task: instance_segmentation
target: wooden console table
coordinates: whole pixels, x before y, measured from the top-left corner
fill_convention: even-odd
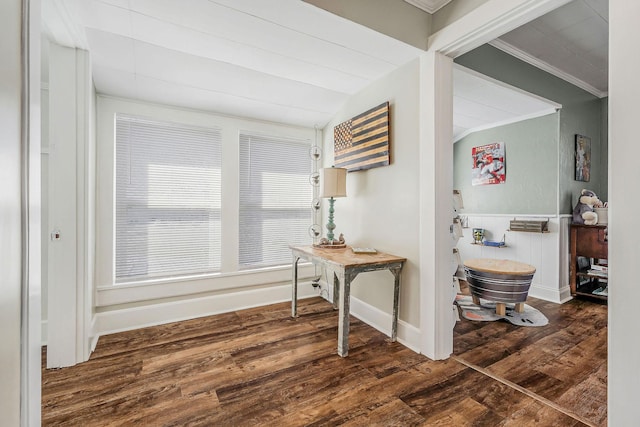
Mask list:
[[[348,339],[349,329],[350,285],[359,273],[383,270],[388,270],[394,275],[394,293],[391,342],[396,341],[399,303],[399,292],[401,280],[401,272],[406,259],[396,256],[378,252],[373,254],[355,254],[350,247],[339,249],[330,249],[311,246],[302,246],[300,247],[291,247],[293,258],[292,272],[293,276],[292,287],[292,317],[297,317],[297,296],[298,274],[298,263],[300,259],[308,260],[325,268],[333,277],[333,307],[339,309],[338,340],[337,352],[342,357],[347,356],[349,347]]]

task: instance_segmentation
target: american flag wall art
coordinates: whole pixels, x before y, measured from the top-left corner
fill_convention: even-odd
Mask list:
[[[389,103],[385,102],[334,127],[334,166],[345,168],[350,172],[390,165],[389,136]]]

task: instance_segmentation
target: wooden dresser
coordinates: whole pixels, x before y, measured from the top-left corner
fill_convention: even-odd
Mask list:
[[[570,288],[572,296],[586,296],[606,300],[607,296],[592,293],[608,285],[607,276],[600,273],[589,271],[589,266],[585,266],[581,268],[578,264],[578,257],[585,257],[590,259],[590,263],[597,261],[599,259],[608,259],[608,243],[605,237],[606,225],[585,226],[587,225],[570,224]]]

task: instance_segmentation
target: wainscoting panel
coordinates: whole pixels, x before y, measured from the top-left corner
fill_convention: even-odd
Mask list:
[[[537,298],[560,303],[570,299],[568,285],[568,252],[567,247],[568,225],[571,219],[563,216],[557,217],[525,217],[514,215],[470,215],[465,215],[468,219],[468,228],[463,229],[464,236],[457,245],[462,261],[473,258],[508,259],[533,265],[536,269],[529,295]],[[509,231],[510,220],[515,218],[522,219],[549,219],[549,233],[518,232]],[[500,241],[504,238],[506,246],[500,248],[473,244],[472,228],[485,228],[485,240]]]

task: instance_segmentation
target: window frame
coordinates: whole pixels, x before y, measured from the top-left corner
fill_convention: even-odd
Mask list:
[[[246,141],[242,138],[255,138],[257,143],[290,144],[300,145],[303,149],[303,153],[304,160],[308,162],[309,169],[304,175],[303,182],[298,185],[308,185],[309,195],[309,199],[307,203],[303,203],[300,207],[294,208],[281,207],[277,209],[282,211],[286,210],[305,211],[308,215],[308,222],[303,231],[304,237],[308,237],[308,229],[314,222],[314,213],[312,209],[312,203],[314,196],[314,189],[309,180],[309,176],[313,171],[314,165],[309,153],[314,141],[307,138],[284,138],[267,134],[260,134],[243,130],[239,134],[239,138],[238,145],[240,153],[239,160],[239,180],[242,180],[241,174],[243,173],[242,166],[243,158],[242,160],[243,143],[251,143],[251,141]],[[286,265],[291,260],[289,259],[281,264],[268,264],[264,265],[250,264],[246,264],[242,262],[242,243],[240,240],[239,245],[239,250],[238,269],[242,271]],[[240,219],[242,218],[242,186],[240,183],[239,215]],[[264,208],[254,209],[263,212],[268,212],[273,211],[273,208]],[[309,237],[306,243],[312,243]],[[269,160],[280,160],[275,158]]]
[[[231,290],[240,290],[256,286],[287,285],[291,283],[291,265],[247,270],[239,270],[238,266],[239,158],[239,131],[248,131],[295,139],[307,139],[314,141],[315,129],[265,122],[143,102],[101,95],[96,95],[96,199],[95,298],[96,306],[100,307],[144,301]],[[222,194],[222,238],[223,246],[220,272],[173,278],[162,278],[132,282],[115,282],[115,113],[147,117],[153,120],[166,121],[190,125],[218,127],[222,129]],[[316,269],[310,264],[300,265],[299,278],[313,278]]]

